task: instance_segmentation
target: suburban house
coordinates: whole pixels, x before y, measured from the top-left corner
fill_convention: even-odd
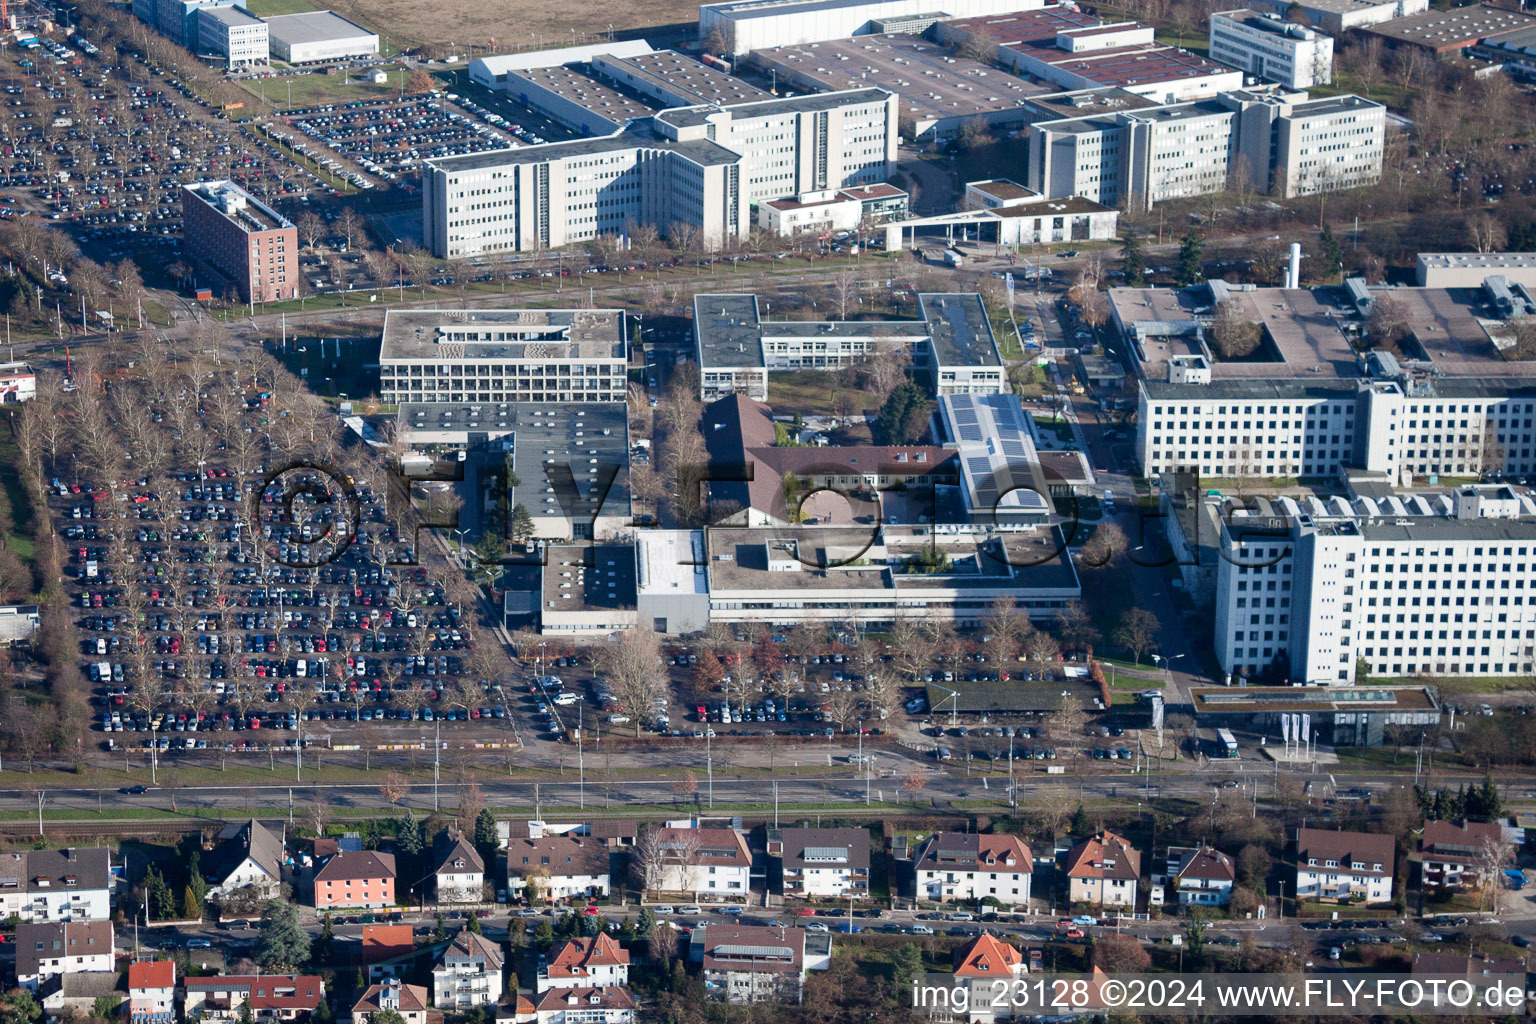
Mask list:
[[[39,999],[46,1020],[63,1020],[74,1014],[76,1019],[84,1019],[94,1014],[99,1004],[96,1000],[103,999],[124,1006],[128,1005],[125,973],[114,969],[102,972],[67,973],[54,977],[40,988]],[[129,1024],[167,1024],[174,1018],[168,1015],[136,1017],[129,1015]]]
[[[769,828],[766,833],[766,852],[769,858],[769,890],[783,896],[807,899],[831,898],[836,899],[869,897],[870,835],[867,830],[855,828]]]
[[[407,924],[391,925],[363,925],[360,943],[354,963],[366,968],[370,982],[398,976],[403,968],[403,962],[413,956],[416,950],[412,926]]]
[[[522,838],[509,841],[507,852],[507,890],[512,898],[525,891],[528,901],[544,900],[551,901],[606,896],[610,890],[610,850],[605,842],[596,838],[571,835],[548,835],[541,838]]]
[[[1503,988],[1512,987],[1524,992],[1529,1000],[1532,996],[1528,966],[1523,956],[1503,955],[1419,952],[1414,954],[1409,976],[1417,980],[1468,981],[1474,988],[1483,989],[1497,985]],[[1446,989],[1426,986],[1426,1000],[1429,1005],[1438,1006],[1447,1001],[1450,994]],[[1460,994],[1456,1005],[1465,1005],[1466,994]]]
[[[354,1005],[351,1014],[352,1024],[368,1024],[371,1015],[386,1010],[392,1010],[399,1014],[406,1024],[427,1024],[428,1014],[428,992],[425,987],[405,984],[398,979],[390,979],[384,982],[371,985]]]
[[[690,939],[690,958],[700,962],[705,989],[711,997],[733,1004],[744,1004],[768,1001],[801,1002],[804,978],[808,969],[824,970],[830,962],[830,934],[809,934],[801,927],[753,926],[711,923],[708,928],[694,929]]]
[[[1169,847],[1167,877],[1181,905],[1225,906],[1230,903],[1232,889],[1235,883],[1235,864],[1231,857],[1209,846],[1195,847]]]
[[[917,898],[941,902],[995,900],[1004,906],[1027,906],[1031,897],[1032,855],[1028,846],[1014,835],[982,835],[950,832],[933,834],[920,847],[914,859]]]
[[[554,955],[536,978],[536,992],[542,993],[552,989],[581,988],[585,989],[628,986],[630,954],[607,934],[600,933],[589,938],[581,937],[568,940]]]
[[[111,916],[111,898],[114,882],[108,849],[102,847],[20,851],[0,853],[0,918],[13,916],[24,922],[106,920]]]
[[[493,1005],[499,1000],[503,989],[502,971],[504,956],[500,945],[466,929],[460,930],[443,952],[433,970],[433,1003],[438,1009],[460,1010]]]
[[[433,846],[434,872],[434,892],[439,903],[478,903],[484,900],[485,867],[483,859],[476,849],[457,831],[445,830],[435,838]]]
[[[635,1020],[635,1002],[626,989],[621,987],[550,990],[537,1003],[536,1018],[538,1024],[632,1024]]]
[[[248,890],[253,901],[268,899],[278,894],[282,879],[282,866],[285,858],[282,826],[275,832],[253,818],[247,822],[229,824],[219,833],[217,845],[200,859],[203,876],[210,884],[208,895],[215,898],[230,895],[240,890]]]
[[[17,986],[36,995],[51,979],[67,974],[115,972],[113,925],[110,921],[58,921],[19,924],[15,938]]]
[[[1028,965],[1023,955],[1014,947],[985,932],[968,943],[954,949],[951,992],[962,991],[968,993],[964,1000],[966,1020],[980,1024],[1008,1014],[995,1014],[994,1008],[1000,983],[1004,992],[1011,992],[1011,983],[1028,972]]]
[[[251,1019],[258,1021],[290,1021],[307,1016],[317,1008],[324,997],[324,985],[322,977],[302,975],[257,975],[259,976],[187,977],[183,984],[184,999],[183,1018],[189,1024],[199,1021],[232,1022],[242,1019],[245,1004],[249,1004]]]
[[[1067,854],[1066,869],[1069,881],[1069,902],[1107,907],[1118,906],[1135,907],[1137,890],[1141,872],[1140,854],[1125,838],[1105,830],[1075,844]]]
[[[395,859],[393,854],[370,851],[338,851],[323,862],[313,875],[314,905],[317,909],[337,907],[380,907],[393,905],[395,901]]]
[[[167,1024],[175,1018],[176,964],[172,961],[142,961],[130,965],[128,969],[128,1012],[131,1024]]]
[[[738,830],[726,828],[680,828],[666,827],[657,829],[659,850],[662,857],[658,880],[651,886],[657,891],[683,893],[712,898],[745,897],[750,891],[751,856],[744,837]]]
[[[1481,884],[1480,876],[1491,870],[1495,872],[1504,865],[1497,863],[1498,853],[1504,848],[1502,827],[1497,824],[1464,822],[1460,825],[1450,822],[1430,820],[1425,822],[1418,849],[1424,888],[1454,888]],[[1484,859],[1492,860],[1490,864],[1479,864]]]
[[[1393,836],[1370,833],[1303,828],[1298,830],[1296,841],[1296,899],[1326,902],[1388,903],[1392,897],[1395,849]]]

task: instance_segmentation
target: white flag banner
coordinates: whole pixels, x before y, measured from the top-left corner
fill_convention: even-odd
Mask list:
[[[1291,715],[1288,713],[1283,713],[1281,719],[1283,740],[1288,743],[1290,739],[1291,731]]]
[[[1004,280],[1008,302],[1012,304],[1014,297],[1014,289],[1015,287],[1013,273],[1009,271],[1004,274]]]
[[[1300,732],[1300,737],[1303,742],[1307,742],[1309,738],[1310,728],[1310,713],[1304,713],[1301,715]]]

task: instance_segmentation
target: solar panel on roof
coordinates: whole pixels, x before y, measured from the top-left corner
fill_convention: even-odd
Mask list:
[[[726,944],[722,944],[714,948],[713,953],[716,957],[759,957],[766,958],[773,957],[792,958],[794,954],[791,948],[783,946],[773,946]]]
[[[991,474],[991,463],[990,459],[984,456],[973,456],[965,459],[966,466],[971,473],[978,477],[985,477]]]
[[[848,852],[846,847],[806,847],[802,856],[805,861],[826,862],[845,862],[848,858]]]
[[[1024,444],[1018,439],[1005,437],[1000,439],[1001,447],[1004,455],[1020,459],[1027,458],[1027,451]]]

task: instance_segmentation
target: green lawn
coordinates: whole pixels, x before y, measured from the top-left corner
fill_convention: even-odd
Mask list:
[[[275,108],[306,107],[324,103],[335,103],[395,96],[401,92],[400,70],[398,65],[382,65],[383,69],[390,72],[389,82],[381,86],[351,75],[308,74],[270,79],[244,80],[240,83],[245,90]]]
[[[318,9],[315,5],[304,0],[247,0],[246,9],[252,15],[263,18],[272,16],[304,12]]]

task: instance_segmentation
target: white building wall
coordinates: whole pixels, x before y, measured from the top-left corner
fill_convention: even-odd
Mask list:
[[[1005,905],[1014,906],[1027,905],[1030,899],[1032,872],[1007,872],[919,870],[917,874],[917,888],[921,898],[937,901],[978,901],[992,896]]]
[[[1254,27],[1234,15],[1245,15],[1247,11],[1212,13],[1210,20],[1210,57],[1262,80],[1300,89],[1329,84],[1332,76],[1333,39],[1319,31],[1276,19],[1271,24],[1276,28]]]
[[[726,49],[735,54],[744,54],[753,50],[846,38],[872,31],[871,20],[923,14],[935,9],[929,0],[878,0],[809,7],[792,0],[785,0],[782,13],[751,17],[732,11],[734,3],[707,4],[699,7],[699,38],[707,41],[717,30],[726,40]],[[1036,9],[1045,5],[1044,0],[948,0],[943,7],[944,12],[955,18],[976,17]],[[753,14],[773,5],[753,4]]]

